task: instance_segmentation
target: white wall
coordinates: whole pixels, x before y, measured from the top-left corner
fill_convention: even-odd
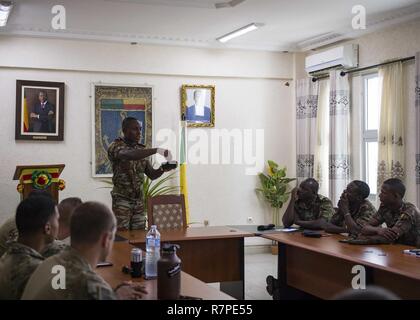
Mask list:
[[[0,222],[13,213],[19,200],[16,190],[17,181],[11,181],[15,166],[21,164],[66,163],[62,176],[67,181],[67,187],[59,197],[79,196],[86,200],[96,200],[111,204],[109,189],[99,189],[104,185],[91,177],[91,124],[90,83],[97,82],[120,84],[147,84],[154,86],[154,129],[170,128],[176,130],[179,122],[180,98],[179,92],[181,84],[211,84],[216,86],[216,128],[265,129],[265,159],[272,159],[289,168],[290,175],[294,174],[294,133],[294,109],[292,105],[293,87],[284,87],[284,80],[292,77],[293,55],[276,53],[196,49],[149,46],[132,47],[128,45],[94,42],[0,37],[0,104],[2,133],[0,137]],[[246,224],[249,216],[253,217],[256,224],[269,223],[269,210],[257,198],[254,191],[258,184],[257,177],[245,175],[245,167],[238,165],[189,165],[188,170],[189,193],[191,220],[199,222],[208,219],[211,225]],[[66,82],[65,111],[65,130],[63,142],[14,141],[16,79]]]

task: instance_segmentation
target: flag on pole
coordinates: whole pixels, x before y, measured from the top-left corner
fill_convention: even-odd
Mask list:
[[[26,96],[24,96],[23,113],[23,126],[24,132],[28,132],[29,130],[29,114],[27,106],[27,101]]]
[[[187,179],[186,174],[187,154],[187,150],[186,143],[187,135],[186,122],[183,115],[183,118],[181,122],[180,143],[180,191],[184,196],[185,201],[186,217],[187,224],[188,224],[190,219],[189,212],[188,198]]]

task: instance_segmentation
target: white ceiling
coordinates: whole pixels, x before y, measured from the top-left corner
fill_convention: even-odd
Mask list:
[[[420,19],[420,0],[235,0],[231,1],[225,0],[59,0],[12,0],[15,4],[7,26],[0,29],[0,34],[114,41],[177,45],[197,47],[230,48],[283,51],[303,51],[377,30],[390,25],[414,19]],[[216,38],[253,22],[265,24],[259,29],[222,45],[217,42]],[[351,29],[352,5],[361,4],[367,9],[367,30],[355,30]],[[64,5],[66,12],[66,30],[53,30],[51,26],[52,13],[51,8],[58,3]],[[216,9],[215,3],[225,8]]]

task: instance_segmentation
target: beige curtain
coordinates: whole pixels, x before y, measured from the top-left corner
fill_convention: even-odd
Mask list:
[[[318,82],[312,82],[310,78],[296,80],[296,127],[297,149],[297,180],[298,184],[305,179],[314,176],[314,152],[316,137],[316,126],[318,95]]]
[[[329,196],[329,126],[330,128],[329,119],[329,99],[330,83],[328,79],[326,80],[320,80],[319,83],[318,110],[316,126],[316,134],[315,157],[314,165],[315,171],[315,179],[317,179],[320,185],[319,193],[325,196]]]
[[[329,196],[334,205],[337,205],[340,195],[350,181],[350,171],[351,167],[350,160],[350,112],[351,108],[350,103],[350,85],[348,75],[340,76],[340,70],[334,70],[330,72],[330,83],[329,110],[330,120],[329,163]]]
[[[403,80],[402,63],[398,62],[380,67],[379,74],[382,89],[379,133],[378,140],[379,144],[378,151],[378,186],[379,188],[385,179],[392,178],[398,178],[404,181],[405,173],[405,149],[404,126],[403,86]]]

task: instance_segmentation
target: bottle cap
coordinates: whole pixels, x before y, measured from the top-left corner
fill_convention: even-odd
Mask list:
[[[176,252],[176,250],[180,249],[180,246],[176,244],[164,243],[166,244],[163,244],[162,250],[165,252]]]

